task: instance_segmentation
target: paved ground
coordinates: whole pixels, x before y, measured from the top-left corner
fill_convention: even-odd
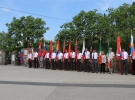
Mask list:
[[[0,65],[0,100],[135,100],[135,76],[131,75],[132,74],[126,75],[121,75],[114,73],[113,75],[107,74],[109,73],[103,74],[90,73],[80,72],[52,70],[38,69],[29,68],[22,66],[4,65]]]

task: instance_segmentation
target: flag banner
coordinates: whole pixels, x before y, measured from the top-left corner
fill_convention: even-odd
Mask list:
[[[51,56],[53,49],[53,43],[54,42],[50,41],[50,49],[49,54],[49,58],[51,58]]]
[[[130,55],[133,53],[134,49],[134,44],[133,39],[133,35],[131,33],[130,44]]]
[[[23,49],[21,49],[20,54],[20,63],[23,64],[24,62],[24,58],[23,60],[24,53]]]
[[[64,39],[63,48],[63,54],[65,52],[66,48],[66,41]]]
[[[42,52],[42,42],[39,42],[39,43],[38,47],[39,45],[38,52],[38,58],[41,56]]]
[[[108,44],[108,54],[107,52],[108,60],[108,68],[110,68],[110,64],[109,57],[109,41]]]
[[[116,55],[118,60],[120,60],[120,58],[121,46],[120,44],[121,40],[119,36],[117,38],[117,48]]]
[[[69,41],[68,50],[68,58],[70,58],[70,52],[72,51],[71,46],[71,41]]]
[[[60,49],[60,44],[59,39],[56,43],[56,58],[58,58],[58,52]]]
[[[93,46],[92,41],[90,41],[90,52],[92,52]]]
[[[85,52],[85,38],[84,37],[83,42],[82,55],[83,55],[82,58],[85,59],[86,59]]]
[[[46,54],[46,46],[44,41],[43,52],[43,56],[47,55]]]
[[[101,65],[102,61],[102,54],[101,56],[102,49],[101,42],[101,38],[100,38],[99,51],[99,62]]]
[[[27,56],[29,52],[29,48],[30,46],[28,41],[27,48]],[[28,62],[28,57],[26,60],[27,64]]]
[[[76,38],[75,45],[75,51],[76,59],[77,59],[78,47],[78,40]]]
[[[31,48],[32,52],[31,51],[32,56],[32,60],[34,60],[34,48]]]

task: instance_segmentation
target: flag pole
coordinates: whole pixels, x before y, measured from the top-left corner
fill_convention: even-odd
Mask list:
[[[121,74],[121,59],[118,60],[119,70],[119,74]],[[119,31],[118,33],[118,38],[119,36]],[[120,52],[121,52],[121,51],[120,50]]]
[[[133,75],[133,67],[132,56],[130,57],[131,65],[131,72]],[[131,30],[131,36],[132,34],[132,28]],[[131,53],[131,55],[132,55],[132,54]]]

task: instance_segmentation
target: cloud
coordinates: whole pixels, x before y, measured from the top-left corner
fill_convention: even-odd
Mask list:
[[[100,0],[103,1],[98,4],[101,10],[105,11],[109,8],[111,7],[112,0]]]
[[[5,8],[1,8],[2,11],[6,12],[11,11],[9,9]]]

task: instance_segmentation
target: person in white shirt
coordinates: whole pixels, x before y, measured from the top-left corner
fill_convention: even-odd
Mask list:
[[[97,64],[98,60],[98,54],[95,49],[93,49],[92,56],[92,73],[96,73],[94,72],[98,73],[98,68]]]
[[[62,70],[62,63],[63,55],[59,50],[58,53],[58,60],[59,70]]]
[[[56,70],[56,52],[55,54],[54,49],[52,53],[51,52],[51,57],[52,69],[55,70]]]
[[[39,58],[39,62],[40,68],[43,68],[43,54],[42,52]]]
[[[29,68],[32,68],[32,54],[30,50],[29,49],[27,60],[28,58]]]
[[[64,68],[65,70],[69,70],[68,64],[69,60],[68,54],[67,50],[65,50],[64,57]]]
[[[46,51],[45,59],[46,65],[46,69],[50,69],[50,62],[49,57],[49,53],[50,52]]]
[[[128,53],[123,49],[122,48],[121,55],[121,63],[122,75],[125,73],[126,76],[128,71],[127,68],[128,70],[127,65],[128,57]]]
[[[38,68],[38,52],[37,54],[36,50],[34,50],[34,67],[37,68]]]
[[[90,61],[89,63],[90,59],[90,53],[86,47],[85,52],[85,61],[84,59],[85,63],[85,72],[90,72]]]
[[[71,53],[70,51],[70,58],[72,71],[76,70],[75,69],[75,53],[73,49]]]
[[[115,57],[113,50],[112,52],[112,48],[109,48],[109,49],[108,62],[110,62],[109,74],[112,74],[114,65],[114,55]]]
[[[81,67],[81,63],[82,53],[79,52],[81,51],[78,51],[77,56],[77,62],[78,66],[78,70],[80,73],[82,68]]]
[[[100,65],[100,73],[103,73],[101,72],[105,73],[105,68],[106,58],[106,54],[105,56],[104,51],[101,52],[102,59],[102,63]]]

